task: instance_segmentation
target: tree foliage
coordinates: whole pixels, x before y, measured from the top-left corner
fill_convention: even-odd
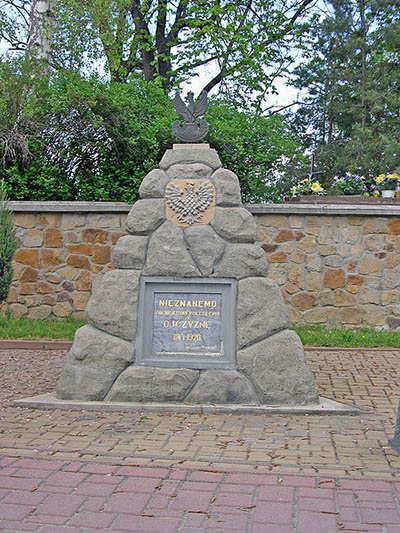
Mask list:
[[[302,135],[304,146],[315,146],[318,163],[328,176],[343,175],[347,171],[371,176],[393,169],[399,164],[400,150],[400,116],[398,112],[400,104],[400,42],[398,2],[389,0],[369,2],[362,0],[330,0],[327,4],[327,11],[314,31],[314,47],[308,51],[307,59],[295,71],[297,88],[308,88],[304,101],[293,118],[294,125]]]
[[[47,34],[51,33],[53,46],[50,61],[55,69],[72,69],[87,73],[102,65],[112,81],[123,82],[138,77],[147,82],[158,83],[166,93],[199,74],[199,69],[208,69],[208,78],[198,90],[204,89],[208,92],[219,85],[232,96],[237,95],[259,102],[270,88],[277,71],[281,72],[290,59],[293,44],[303,33],[303,24],[316,0],[235,0],[177,0],[92,0],[86,3],[79,0],[62,0],[47,2],[40,1],[51,6],[48,10],[52,15]],[[23,48],[21,28],[17,36],[4,16],[3,35],[15,50]],[[9,16],[18,11],[16,4],[21,3],[25,12],[28,4],[22,0],[0,0],[8,9]],[[42,38],[38,40],[46,48],[51,40]]]
[[[165,150],[173,145],[172,124],[177,117],[171,101],[157,85],[136,79],[126,83],[106,82],[95,77],[85,78],[78,74],[60,71],[47,83],[23,70],[24,66],[17,61],[13,70],[9,62],[0,72],[0,129],[6,138],[11,138],[14,130],[18,132],[20,142],[5,144],[0,152],[2,164],[0,175],[4,177],[10,196],[15,200],[99,200],[132,202],[137,198],[139,186],[146,173],[157,166]],[[210,134],[206,140],[218,150],[224,166],[237,173],[241,182],[244,200],[265,200],[271,192],[268,183],[275,170],[281,169],[284,158],[295,156],[298,144],[281,117],[264,118],[258,112],[243,113],[234,106],[213,98],[206,116],[210,124]],[[21,114],[17,104],[25,86],[24,76],[32,83],[32,99]]]

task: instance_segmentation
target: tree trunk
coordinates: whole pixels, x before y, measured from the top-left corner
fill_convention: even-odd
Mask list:
[[[366,25],[365,8],[365,4],[364,0],[359,0],[359,6],[361,22],[361,26],[360,30],[361,36],[361,89],[362,93],[361,98],[361,113],[362,131],[365,132],[366,122],[366,77],[367,73],[366,64],[366,32],[367,34]]]
[[[55,0],[32,0],[32,5],[31,9],[29,30],[26,50],[27,56],[31,59],[38,60],[42,63],[41,70],[43,74],[47,73],[49,69],[50,57],[52,46],[52,40],[54,24],[54,8]]]

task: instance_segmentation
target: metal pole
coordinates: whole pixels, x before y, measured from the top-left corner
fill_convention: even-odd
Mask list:
[[[396,424],[395,431],[393,439],[389,439],[389,442],[390,446],[400,453],[400,399],[398,407]]]

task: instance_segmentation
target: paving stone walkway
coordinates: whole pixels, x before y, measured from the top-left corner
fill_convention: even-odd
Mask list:
[[[315,373],[322,396],[364,408],[360,415],[351,416],[166,414],[36,410],[11,407],[9,400],[51,391],[54,387],[65,352],[22,351],[0,351],[0,531],[77,532],[117,531],[154,532],[266,532],[315,533],[373,531],[384,533],[400,532],[400,458],[386,443],[392,437],[399,396],[399,351],[309,351],[306,358]]]

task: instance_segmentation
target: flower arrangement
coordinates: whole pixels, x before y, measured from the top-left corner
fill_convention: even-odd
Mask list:
[[[292,196],[306,195],[313,194],[324,194],[324,188],[320,184],[318,180],[314,181],[308,178],[302,180],[295,186],[291,187],[290,192]]]
[[[360,176],[352,174],[348,171],[345,176],[339,178],[335,178],[333,182],[333,187],[338,190],[345,194],[359,192],[367,192],[367,187],[366,182],[364,176]]]
[[[385,174],[381,174],[375,178],[375,185],[377,189],[382,190],[395,190],[398,185],[400,185],[400,177],[398,174],[394,172],[395,173]]]

